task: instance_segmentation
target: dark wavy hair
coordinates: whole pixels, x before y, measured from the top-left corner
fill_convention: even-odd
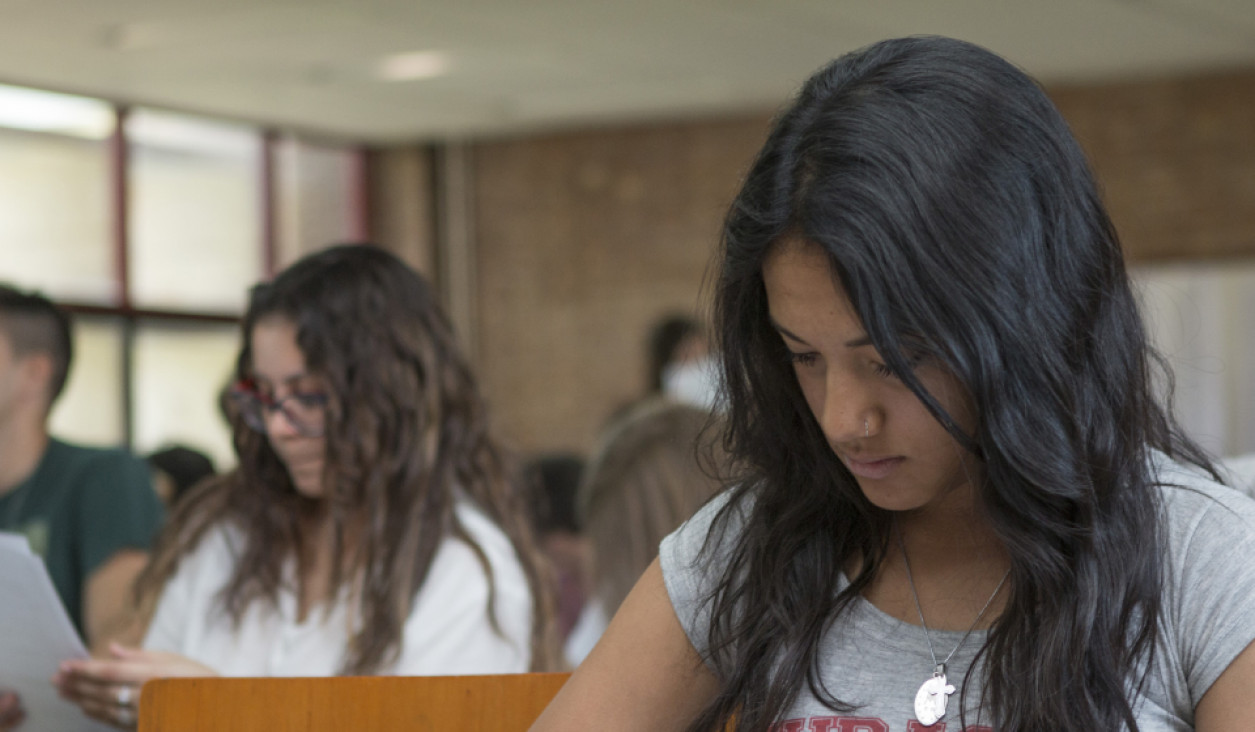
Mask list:
[[[451,326],[427,282],[393,255],[369,245],[341,245],[305,257],[267,283],[255,286],[242,326],[242,345],[235,376],[251,377],[250,335],[258,321],[278,315],[293,322],[308,371],[321,376],[328,385],[325,471],[329,506],[301,496],[266,437],[231,415],[238,469],[194,491],[179,505],[157,545],[153,561],[139,581],[141,607],[151,609],[165,582],[209,527],[227,519],[240,527],[245,538],[239,560],[220,600],[237,624],[251,603],[276,603],[284,564],[301,551],[303,518],[318,510],[329,510],[340,564],[334,567],[326,600],[333,600],[345,585],[360,588],[361,629],[351,638],[342,673],[365,674],[380,670],[398,656],[404,626],[442,540],[452,535],[471,546],[492,581],[486,556],[458,520],[453,507],[461,495],[470,500],[509,535],[534,595],[531,666],[539,671],[553,663],[548,593],[542,587],[541,565],[520,507],[511,466],[489,431],[485,406],[469,366],[458,349]],[[496,627],[491,594],[486,610]],[[360,534],[349,540],[350,526],[360,526]]]
[[[805,687],[837,712],[853,708],[823,688],[819,638],[868,586],[888,552],[892,515],[871,505],[829,445],[803,398],[779,335],[770,323],[761,266],[773,244],[794,237],[821,245],[876,350],[959,443],[983,462],[978,498],[1011,559],[1007,603],[982,647],[984,705],[998,729],[1021,732],[1137,729],[1131,698],[1142,689],[1159,630],[1163,529],[1150,456],[1153,449],[1215,473],[1206,455],[1184,437],[1156,395],[1152,376],[1163,364],[1150,348],[1127,277],[1117,237],[1081,150],[1057,110],[1034,80],[994,54],[968,43],[933,36],[888,40],[840,58],[815,74],[775,123],[726,219],[714,314],[729,406],[726,440],[729,452],[747,466],[731,501],[715,522],[706,546],[722,543],[735,507],[748,498],[754,505],[712,594],[707,659],[722,688],[690,727],[707,731],[735,719],[735,730],[767,730]],[[909,358],[921,350],[966,385],[979,420],[973,434],[964,433],[913,375]],[[850,585],[838,593],[839,573],[852,560],[862,563]]]

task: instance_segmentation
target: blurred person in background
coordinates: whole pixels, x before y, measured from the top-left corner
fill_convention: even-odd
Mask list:
[[[576,497],[585,461],[577,454],[555,453],[536,456],[526,465],[527,489],[532,492],[527,501],[534,533],[540,547],[552,566],[557,628],[559,639],[565,640],[579,617],[586,599],[588,570],[588,544],[583,534],[577,514]]]
[[[142,461],[123,449],[104,449],[79,446],[51,437],[47,426],[51,408],[64,389],[72,362],[72,325],[69,316],[44,296],[0,284],[0,531],[21,533],[46,565],[53,585],[75,627],[93,652],[103,652],[111,639],[134,640],[128,596],[132,583],[146,563],[149,545],[164,518],[161,506],[152,491],[148,470]],[[18,724],[24,715],[18,696],[0,689],[0,731]]]
[[[585,608],[563,649],[569,664],[576,667],[595,644],[626,595],[657,554],[659,542],[700,508],[721,487],[717,476],[727,456],[713,438],[717,434],[710,411],[664,397],[656,397],[639,403],[607,427],[584,475],[578,500],[584,533],[591,549],[591,592]]]
[[[710,350],[706,330],[697,320],[685,315],[671,314],[660,319],[651,327],[648,338],[648,395],[666,395],[676,400],[707,409],[715,408],[718,391],[718,373],[716,360]]]
[[[540,579],[540,564],[506,459],[491,433],[479,388],[428,283],[394,256],[374,247],[348,244],[310,255],[251,292],[229,412],[239,467],[198,487],[179,503],[137,588],[141,609],[152,616],[141,649],[114,646],[108,659],[66,662],[53,680],[64,697],[77,703],[91,716],[124,728],[133,724],[139,687],[150,678],[179,675],[275,676],[481,674],[543,670],[552,664],[551,613]]]
[[[48,418],[52,406],[63,391],[72,363],[72,326],[69,316],[45,297],[0,284],[0,530],[24,534],[33,552],[44,559],[53,583],[75,627],[94,651],[104,650],[107,641],[125,630],[129,620],[127,596],[133,581],[146,564],[148,548],[163,519],[162,507],[153,492],[148,468],[142,460],[123,449],[104,449],[74,445],[48,435]]]
[[[154,490],[167,508],[172,507],[190,489],[201,481],[216,474],[212,460],[204,453],[184,445],[172,445],[149,454],[147,460],[152,471]]]

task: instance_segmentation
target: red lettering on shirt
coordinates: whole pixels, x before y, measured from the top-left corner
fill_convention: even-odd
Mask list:
[[[792,719],[779,722],[771,727],[772,732],[893,732],[889,724],[879,718],[857,717],[823,716],[804,719]],[[927,727],[916,720],[908,720],[905,732],[946,732],[946,723],[941,721]],[[973,725],[963,728],[962,732],[994,732],[992,727],[981,725]]]
[[[845,717],[839,717],[836,729],[839,732],[890,732],[889,725],[879,718]]]

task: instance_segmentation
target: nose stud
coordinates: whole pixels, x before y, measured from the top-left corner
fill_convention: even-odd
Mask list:
[[[865,419],[865,438],[869,437],[870,433],[869,420]]]

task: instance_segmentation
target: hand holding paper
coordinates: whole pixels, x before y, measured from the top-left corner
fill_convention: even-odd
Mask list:
[[[149,679],[179,676],[215,676],[217,672],[204,665],[173,653],[129,648],[110,643],[110,658],[69,660],[62,663],[52,681],[64,699],[81,707],[86,714],[98,720],[125,728],[134,722],[134,712],[141,685]]]
[[[0,627],[6,630],[0,634],[0,732],[5,732],[23,718],[18,732],[96,732],[104,728],[86,717],[74,706],[59,699],[47,681],[65,659],[86,659],[87,652],[55,592],[43,561],[32,553],[25,538],[16,534],[0,532],[0,598]]]
[[[12,691],[2,690],[0,694],[0,732],[9,732],[24,720],[25,713],[18,695]]]

